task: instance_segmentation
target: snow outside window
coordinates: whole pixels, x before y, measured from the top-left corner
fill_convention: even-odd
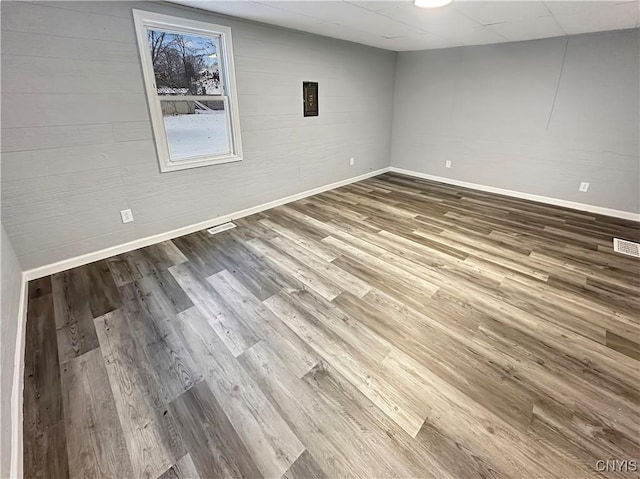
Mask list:
[[[242,160],[241,145],[230,27],[226,27],[148,12],[135,10],[133,12],[152,122],[161,171],[170,171]]]

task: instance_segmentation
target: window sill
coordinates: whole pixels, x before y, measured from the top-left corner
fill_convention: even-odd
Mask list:
[[[209,166],[241,161],[243,157],[235,155],[230,155],[223,157],[200,157],[195,159],[180,161],[168,161],[161,162],[160,167],[162,173],[167,172]]]

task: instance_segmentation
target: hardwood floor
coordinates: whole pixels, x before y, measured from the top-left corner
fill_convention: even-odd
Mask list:
[[[34,281],[29,284],[24,405],[24,468],[27,477],[219,477],[318,478],[322,477],[545,478],[602,477],[600,460],[640,460],[640,260],[612,252],[612,236],[639,241],[639,224],[390,174],[386,174],[236,221],[238,228],[212,236],[202,231]],[[639,477],[629,462],[625,471],[607,472],[605,477]]]

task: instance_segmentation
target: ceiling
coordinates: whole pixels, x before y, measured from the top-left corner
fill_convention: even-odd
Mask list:
[[[243,18],[313,33],[395,51],[421,50],[528,40],[592,32],[636,28],[640,26],[640,0],[622,1],[490,1],[454,0],[450,5],[434,9],[420,9],[409,0],[383,1],[334,0],[316,1],[264,1],[242,0],[230,1],[172,0],[176,3]]]

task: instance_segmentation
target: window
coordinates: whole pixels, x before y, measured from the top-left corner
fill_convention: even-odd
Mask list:
[[[137,10],[133,11],[149,106],[161,171],[170,171],[242,160],[242,156],[231,37],[231,30],[227,27]]]

